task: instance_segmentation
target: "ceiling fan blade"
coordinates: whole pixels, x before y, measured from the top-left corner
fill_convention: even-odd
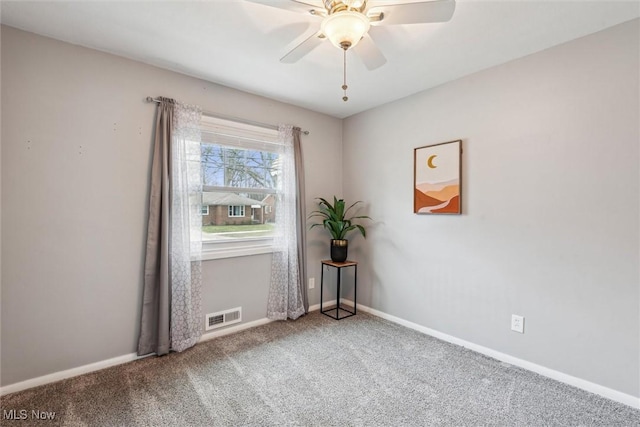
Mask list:
[[[366,14],[376,15],[382,12],[384,17],[376,24],[383,25],[414,24],[421,23],[427,23],[446,22],[451,19],[455,10],[455,0],[436,0],[416,3],[396,4],[380,6],[376,6],[370,9]]]
[[[273,7],[292,11],[297,12],[309,14],[322,14],[326,11],[322,5],[315,4],[311,2],[296,0],[244,0],[253,3],[255,3]]]
[[[365,35],[354,48],[354,52],[362,61],[369,70],[374,70],[384,65],[387,61],[386,59],[369,34],[365,34]]]
[[[306,39],[290,51],[280,59],[280,62],[287,63],[294,63],[296,62],[309,53],[323,42],[325,39],[322,33],[319,31]]]

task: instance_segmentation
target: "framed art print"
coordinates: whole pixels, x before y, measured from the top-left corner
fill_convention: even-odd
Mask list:
[[[461,214],[461,166],[462,140],[448,142],[416,148],[414,150],[414,214]]]

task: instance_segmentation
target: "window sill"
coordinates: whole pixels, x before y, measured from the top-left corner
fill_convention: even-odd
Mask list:
[[[221,243],[203,243],[202,256],[202,261],[256,255],[272,253],[273,251],[273,238],[267,239],[245,239],[241,241],[233,241]]]

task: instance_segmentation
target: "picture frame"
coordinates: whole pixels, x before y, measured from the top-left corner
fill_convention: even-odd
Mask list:
[[[462,158],[462,140],[456,140],[420,147],[414,149],[414,214],[447,214],[460,215],[462,211],[462,178],[461,174]]]

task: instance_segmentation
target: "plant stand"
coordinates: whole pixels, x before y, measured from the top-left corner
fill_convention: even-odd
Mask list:
[[[320,309],[321,313],[336,320],[339,320],[356,315],[357,277],[357,268],[358,262],[347,260],[344,262],[335,262],[331,260],[323,260],[321,263],[321,294]],[[323,310],[323,289],[324,265],[336,268],[337,274],[336,307]],[[354,292],[353,311],[346,309],[344,305],[341,305],[341,299],[340,295],[341,287],[341,275],[342,269],[347,267],[354,267]],[[335,316],[327,313],[336,310]],[[340,311],[348,313],[346,315],[340,316]]]

